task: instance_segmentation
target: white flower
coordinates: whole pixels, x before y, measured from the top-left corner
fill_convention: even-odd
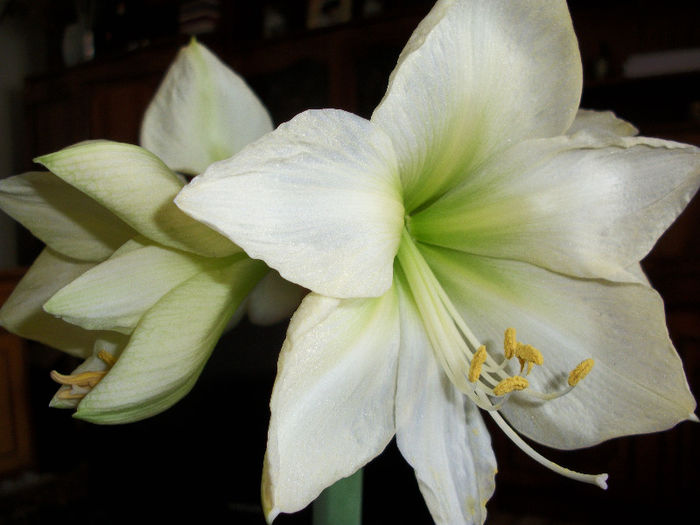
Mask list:
[[[300,298],[300,288],[285,283],[261,263],[250,259],[232,242],[182,213],[171,201],[186,182],[152,153],[134,145],[92,140],[37,159],[52,172],[33,172],[0,182],[0,206],[48,245],[0,311],[3,327],[87,359],[69,376],[53,372],[51,377],[63,384],[52,401],[52,406],[77,409],[77,417],[100,423],[119,423],[144,418],[166,409],[187,393],[196,380],[224,328],[247,297],[251,318],[262,323],[275,322],[291,312]],[[179,170],[199,172],[215,160],[234,154],[245,144],[273,128],[267,112],[248,87],[205,48],[193,42],[179,53],[144,118],[141,140]]]
[[[695,403],[666,330],[662,302],[644,278],[639,262],[692,197],[700,182],[700,156],[693,146],[634,136],[634,128],[609,114],[577,113],[582,81],[580,56],[565,1],[439,1],[408,42],[391,77],[387,93],[369,121],[339,110],[306,111],[228,160],[213,165],[181,192],[175,201],[183,210],[228,236],[254,258],[260,258],[286,278],[313,290],[293,317],[278,365],[264,474],[263,496],[268,519],[301,509],[336,480],[349,475],[380,453],[395,434],[401,452],[414,469],[424,498],[436,523],[483,523],[494,486],[495,460],[478,407],[487,411],[522,450],[563,475],[604,486],[606,477],[575,473],[549,462],[524,443],[513,429],[545,445],[565,449],[585,447],[616,436],[657,431],[692,417]],[[520,357],[520,366],[503,355]]]

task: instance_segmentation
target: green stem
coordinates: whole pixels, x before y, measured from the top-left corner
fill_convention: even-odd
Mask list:
[[[323,491],[313,503],[313,525],[361,525],[362,519],[362,498],[363,470],[361,469],[354,474],[337,482]]]

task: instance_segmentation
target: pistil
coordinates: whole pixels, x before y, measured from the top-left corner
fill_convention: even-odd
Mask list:
[[[516,357],[520,364],[520,374],[528,375],[535,365],[540,366],[544,365],[544,355],[532,345],[517,342],[515,328],[506,328],[503,345],[504,357],[499,363],[479,341],[454,306],[415,244],[408,231],[404,229],[397,256],[397,260],[415,301],[434,354],[444,371],[455,387],[481,408],[487,411],[508,437],[524,452],[539,463],[564,476],[606,488],[607,474],[591,475],[569,470],[545,458],[535,451],[507,424],[498,411],[513,393],[518,391],[544,401],[551,400],[570,392],[593,368],[593,359],[586,359],[569,373],[568,384],[562,391],[551,393],[542,393],[532,389],[528,380],[521,375],[509,375],[506,370],[507,364],[511,358]]]

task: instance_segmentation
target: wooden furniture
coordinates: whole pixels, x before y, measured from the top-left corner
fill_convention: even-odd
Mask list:
[[[498,490],[491,504],[493,519],[525,509],[553,519],[569,519],[573,515],[598,521],[601,514],[624,516],[625,522],[664,515],[666,509],[688,511],[700,482],[700,454],[697,447],[698,427],[685,423],[666,433],[614,440],[592,450],[567,453],[546,450],[546,454],[565,465],[589,472],[610,471],[610,490],[606,493],[562,479],[538,466],[519,452],[496,428],[492,434],[499,464]],[[425,10],[421,6],[405,13],[271,39],[250,38],[234,40],[224,27],[219,34],[200,38],[249,81],[279,124],[300,111],[312,107],[337,107],[368,116],[383,94],[389,74],[401,48]],[[633,17],[635,32],[621,15],[629,11],[624,2],[571,2],[588,79],[603,43],[610,47],[609,75],[586,83],[583,98],[584,107],[611,109],[639,125],[641,133],[700,144],[700,123],[697,113],[700,78],[699,73],[634,80],[619,77],[623,57],[636,49],[647,50],[648,45],[688,45],[687,27],[694,27],[680,5],[657,16],[652,2],[639,2]],[[27,80],[25,97],[28,133],[27,169],[33,156],[47,153],[82,140],[99,137],[136,143],[141,115],[172,58],[186,39],[174,37],[130,53],[114,56]],[[691,388],[700,393],[700,276],[698,238],[700,203],[697,199],[661,240],[644,263],[650,278],[665,300],[671,336],[684,361]],[[373,512],[396,512],[399,506],[409,514],[423,510],[408,468],[401,461],[380,458],[367,468],[366,485],[378,495],[367,499]],[[410,498],[384,490],[396,482],[396,472],[410,480],[400,488],[415,491]],[[22,343],[3,333],[2,342],[8,345],[7,355],[18,360]],[[22,264],[29,264],[39,248],[25,236]],[[265,413],[245,421],[259,435],[264,437]],[[665,27],[677,19],[674,36],[655,34],[654,26]],[[14,447],[11,432],[0,435],[2,450]],[[17,402],[21,387],[9,397],[7,403]],[[252,459],[254,476],[261,458]],[[265,381],[274,376],[274,368],[268,369]],[[401,521],[393,513],[385,521]],[[16,360],[2,366],[22,366]],[[246,332],[236,336],[248,341]],[[249,503],[256,504],[257,491]],[[568,506],[578,501],[576,510]]]
[[[30,431],[30,417],[27,388],[25,344],[22,339],[0,328],[0,475],[17,471],[31,464],[33,458],[32,439]],[[21,276],[22,271],[0,271],[0,304],[4,303]]]

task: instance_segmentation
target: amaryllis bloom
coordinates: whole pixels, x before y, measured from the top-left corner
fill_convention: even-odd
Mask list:
[[[245,144],[273,128],[266,110],[245,83],[205,48],[194,41],[179,53],[145,115],[141,140],[165,160],[140,147],[106,141],[85,142],[36,159],[51,171],[26,173],[0,182],[0,206],[48,245],[0,311],[0,322],[9,330],[87,359],[70,374],[51,373],[61,386],[51,403],[54,407],[77,408],[77,417],[95,422],[116,423],[142,419],[168,408],[192,388],[222,331],[248,298],[251,318],[260,323],[273,323],[291,314],[300,299],[300,288],[284,282],[260,262],[251,260],[232,242],[181,212],[171,201],[186,182],[165,163],[182,172],[197,173],[213,162],[236,153]]]
[[[659,431],[694,416],[695,403],[666,329],[662,301],[643,276],[639,262],[694,194],[700,182],[700,155],[696,147],[636,136],[636,129],[608,113],[577,112],[582,84],[581,61],[565,1],[445,0],[439,1],[410,38],[391,76],[387,93],[369,121],[338,110],[307,111],[194,179],[176,198],[178,207],[232,239],[252,257],[262,259],[286,278],[313,290],[293,316],[279,360],[264,471],[263,496],[267,519],[303,508],[327,486],[351,474],[381,452],[394,435],[403,456],[414,467],[420,488],[434,520],[439,524],[482,523],[493,488],[496,464],[481,413],[487,412],[520,449],[562,475],[605,487],[605,474],[574,473],[542,457],[520,438],[520,434],[560,450],[586,447],[616,436]]]

